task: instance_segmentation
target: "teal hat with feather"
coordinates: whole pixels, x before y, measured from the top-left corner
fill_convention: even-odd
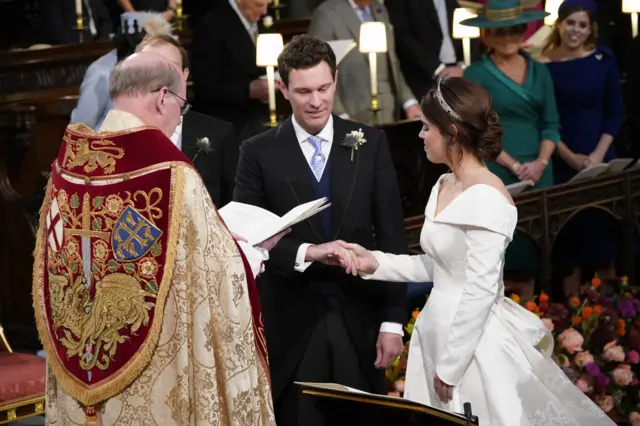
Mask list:
[[[459,0],[460,6],[477,15],[477,17],[464,20],[459,23],[462,25],[483,28],[504,28],[541,20],[550,13],[539,10],[529,10],[538,5],[540,1],[522,0],[487,0],[485,4],[475,2]]]

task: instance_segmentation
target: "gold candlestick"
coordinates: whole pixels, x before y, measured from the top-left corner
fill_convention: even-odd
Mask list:
[[[280,20],[280,10],[282,7],[282,5],[280,5],[280,0],[273,0],[273,4],[272,4],[274,11],[275,19],[276,21]]]
[[[84,24],[83,17],[82,13],[77,13],[76,18],[76,25],[73,29],[77,31],[78,31],[79,36],[79,42],[83,44],[84,33],[85,27],[84,29]]]
[[[184,18],[183,13],[183,8],[182,3],[181,1],[177,3],[176,8],[177,32],[178,31],[183,31],[184,27],[183,22]]]
[[[371,100],[371,108],[370,108],[373,113],[373,122],[374,126],[378,125],[378,113],[380,110],[380,108],[377,94],[373,92]]]

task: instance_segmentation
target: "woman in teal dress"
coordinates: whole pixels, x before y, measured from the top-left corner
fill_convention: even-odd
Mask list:
[[[543,19],[547,12],[523,10],[519,0],[489,0],[483,8],[478,10],[478,16],[461,22],[464,25],[480,27],[482,40],[489,50],[480,59],[465,70],[465,77],[483,86],[492,96],[494,108],[498,114],[503,128],[503,150],[496,163],[488,164],[489,169],[507,184],[528,180],[535,182],[535,188],[543,188],[553,185],[553,173],[550,159],[560,138],[559,131],[559,121],[551,76],[546,66],[537,62],[521,48],[528,22]],[[520,288],[521,295],[528,298],[533,292],[533,278],[540,263],[540,251],[529,237],[517,232],[506,254],[505,281]]]

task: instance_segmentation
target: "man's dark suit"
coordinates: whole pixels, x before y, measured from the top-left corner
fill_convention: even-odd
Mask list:
[[[344,120],[334,116],[334,137],[323,175],[330,176],[330,211],[321,213],[295,226],[270,253],[270,258],[258,284],[263,312],[277,422],[281,426],[297,425],[302,411],[305,420],[299,424],[311,426],[323,423],[301,394],[292,381],[335,381],[370,392],[385,393],[385,372],[374,368],[378,333],[382,322],[406,323],[406,284],[395,283],[367,282],[356,277],[347,276],[342,268],[328,266],[315,262],[302,273],[294,269],[297,251],[302,243],[321,244],[339,239],[392,253],[406,253],[407,245],[397,179],[384,132],[358,123]],[[283,215],[297,205],[317,199],[316,180],[304,155],[290,118],[279,126],[245,141],[241,146],[233,200],[264,208],[278,215]],[[351,162],[350,150],[339,145],[347,133],[362,128],[366,141],[356,152]]]
[[[256,66],[256,47],[244,25],[227,0],[220,0],[210,10],[206,16],[202,18],[195,31],[191,55],[191,69],[195,93],[194,108],[199,111],[226,121],[233,123],[239,135],[250,136],[258,132],[244,128],[259,126],[268,119],[268,106],[263,102],[249,98],[249,87],[251,82],[266,73],[265,69]]]
[[[396,41],[396,51],[404,77],[417,99],[421,99],[430,88],[434,80],[434,74],[441,63],[439,55],[443,40],[442,32],[434,0],[386,0],[385,4],[393,27]],[[457,5],[456,0],[446,0],[447,12],[450,32],[453,24],[453,12]],[[453,39],[454,46],[458,61],[463,61],[461,43],[457,40]]]
[[[189,159],[195,158],[194,164],[202,178],[214,204],[219,208],[225,205],[232,200],[236,168],[238,158],[239,146],[232,124],[190,110],[183,118],[182,133],[182,150]],[[196,144],[197,139],[207,137],[211,144],[211,151],[207,153],[200,152]]]

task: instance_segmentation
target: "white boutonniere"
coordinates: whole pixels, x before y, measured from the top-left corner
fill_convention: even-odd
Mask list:
[[[269,15],[267,15],[263,17],[262,22],[264,27],[266,28],[270,28],[273,24],[273,18]]]
[[[193,156],[192,162],[194,162],[199,155],[200,153],[204,153],[204,155],[205,155],[210,152],[211,152],[211,143],[208,137],[203,137],[201,138],[197,138],[196,143],[198,150],[194,157]]]
[[[351,132],[345,135],[345,139],[341,144],[341,146],[351,149],[351,163],[354,159],[354,154],[357,149],[362,145],[367,142],[365,138],[361,128],[360,129],[351,131]]]

